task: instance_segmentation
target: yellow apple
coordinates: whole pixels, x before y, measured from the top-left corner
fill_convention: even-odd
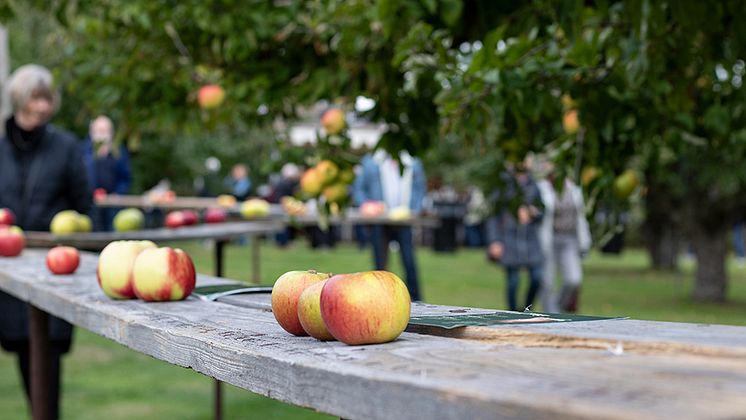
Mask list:
[[[305,171],[300,180],[300,186],[302,191],[309,196],[316,196],[321,193],[323,186],[323,178],[319,171],[315,167],[309,169]]]
[[[144,225],[144,216],[141,210],[134,208],[128,208],[119,211],[115,216],[113,220],[113,224],[114,230],[119,232],[141,230]]]
[[[348,194],[348,186],[345,184],[337,183],[324,188],[323,194],[327,202],[332,203],[338,203],[343,201],[347,198]]]
[[[390,210],[388,214],[390,219],[395,221],[399,221],[406,220],[411,218],[411,210],[407,207],[401,206]]]
[[[322,280],[307,287],[301,294],[298,300],[298,317],[303,330],[310,336],[323,341],[335,339],[326,327],[321,316],[320,305],[320,298],[321,292],[326,280]]]
[[[57,213],[53,218],[50,224],[50,231],[57,235],[68,235],[77,232],[79,228],[79,213],[73,210],[65,210]]]
[[[153,249],[157,246],[151,241],[115,241],[108,244],[101,252],[99,256],[97,268],[97,277],[99,285],[105,294],[110,297],[116,299],[130,299],[135,298],[132,281],[133,266],[136,258],[141,252],[147,249]]]
[[[257,198],[252,198],[242,203],[240,211],[242,216],[247,219],[265,217],[269,216],[270,212],[270,204],[265,200]]]

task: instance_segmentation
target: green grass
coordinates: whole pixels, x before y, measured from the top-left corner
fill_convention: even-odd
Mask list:
[[[78,329],[73,352],[65,359],[63,417],[71,419],[207,419],[212,416],[212,380],[192,371],[167,364],[127,349],[113,342]],[[689,299],[692,283],[692,263],[684,263],[682,273],[675,274],[650,271],[643,252],[631,251],[617,258],[593,254],[585,262],[585,278],[581,300],[582,313],[606,316],[627,316],[640,319],[746,325],[746,268],[729,265],[731,281],[728,304],[698,304]],[[504,277],[501,269],[486,262],[482,250],[465,250],[452,254],[437,254],[422,248],[418,254],[424,300],[434,303],[494,308],[504,308]],[[312,268],[338,273],[365,270],[371,268],[371,256],[351,246],[343,246],[336,249],[312,252],[300,241],[291,248],[280,250],[266,244],[262,249],[262,283],[271,284],[276,277],[288,270]],[[288,419],[322,418],[326,416],[308,410],[284,404],[226,385],[224,409],[227,418]],[[26,404],[21,389],[14,359],[7,353],[0,353],[0,411],[3,419],[27,419]],[[250,251],[249,247],[231,246],[227,248],[226,277],[243,280],[250,279]],[[199,270],[204,273],[212,273],[211,248],[204,243],[181,244],[192,255]],[[393,271],[403,274],[397,255],[392,255]]]

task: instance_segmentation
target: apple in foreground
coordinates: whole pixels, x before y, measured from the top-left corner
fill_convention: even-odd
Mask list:
[[[306,335],[298,317],[298,301],[301,293],[309,286],[327,279],[332,275],[325,273],[320,273],[314,270],[307,271],[290,271],[282,275],[276,280],[272,290],[271,299],[271,304],[273,313],[277,321],[283,329],[292,334],[299,336]]]
[[[137,297],[145,301],[174,301],[183,300],[191,294],[195,286],[196,280],[196,272],[191,258],[186,252],[177,248],[163,247],[161,248],[149,248],[140,253],[135,260],[132,275],[134,292]]]
[[[321,291],[320,306],[322,318],[330,333],[338,340],[350,345],[382,343],[394,340],[403,332],[409,322],[411,301],[407,288],[403,281],[393,273],[385,271],[370,271],[358,273],[337,275],[328,280]]]
[[[105,294],[110,297],[116,299],[130,299],[135,298],[132,282],[133,265],[137,256],[144,250],[158,247],[154,242],[145,240],[147,241],[115,241],[108,244],[100,253],[97,268],[97,276],[99,285]]]
[[[224,89],[220,86],[215,84],[209,84],[201,87],[198,92],[198,102],[201,108],[206,109],[212,109],[217,107],[221,105],[225,97],[225,93]]]
[[[25,238],[22,230],[17,226],[0,226],[0,256],[7,257],[14,257],[19,255],[25,247]]]
[[[320,298],[321,292],[326,280],[322,280],[307,287],[301,294],[298,301],[298,317],[304,331],[310,336],[323,341],[335,339],[328,330],[323,321],[320,309]]]
[[[0,225],[11,226],[15,224],[15,217],[13,213],[10,209],[6,208],[0,208]]]
[[[75,272],[79,265],[80,261],[80,256],[78,251],[76,248],[68,246],[58,246],[49,250],[46,257],[46,264],[51,273],[58,274],[71,274]]]
[[[134,208],[129,208],[119,211],[115,216],[113,222],[114,230],[118,232],[140,230],[144,225],[144,216],[141,210]]]
[[[210,224],[217,223],[224,223],[227,219],[227,214],[225,210],[221,208],[209,208],[205,211],[204,218],[205,222]]]

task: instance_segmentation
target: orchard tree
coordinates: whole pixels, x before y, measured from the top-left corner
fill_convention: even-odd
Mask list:
[[[474,0],[384,0],[270,1],[190,0],[174,2],[81,0],[16,1],[11,4],[35,5],[54,15],[64,29],[58,35],[59,70],[69,94],[82,100],[81,112],[114,108],[129,134],[203,132],[240,123],[266,125],[276,118],[293,118],[298,106],[338,98],[349,105],[359,94],[375,99],[376,105],[367,116],[387,124],[382,147],[436,156],[461,168],[462,176],[482,185],[493,185],[507,162],[517,161],[532,153],[542,153],[554,161],[559,177],[584,175],[589,203],[612,213],[628,209],[628,195],[640,178],[646,187],[637,189],[649,207],[649,231],[663,237],[662,223],[681,227],[693,243],[698,260],[694,298],[701,300],[726,299],[726,235],[732,223],[746,211],[746,121],[743,82],[746,9],[734,0],[714,3],[684,0],[482,2]],[[195,91],[208,82],[221,85],[228,94],[222,107],[202,111],[195,103]]]
[[[746,95],[742,86],[746,32],[740,24],[746,17],[746,11],[739,2],[643,1],[616,2],[531,2],[494,21],[495,29],[482,38],[454,48],[452,36],[423,22],[412,29],[398,56],[405,71],[416,73],[434,68],[443,88],[436,99],[443,133],[455,135],[473,149],[472,159],[478,159],[486,149],[492,152],[483,161],[501,162],[520,159],[533,150],[548,153],[565,173],[577,175],[581,166],[596,167],[602,175],[589,184],[591,198],[610,207],[623,206],[618,187],[622,173],[631,169],[646,176],[648,200],[659,221],[678,223],[690,239],[698,259],[694,299],[720,301],[726,299],[727,279],[725,268],[727,235],[734,222],[746,213]],[[569,110],[576,109],[581,128],[577,133],[562,128],[562,116]],[[666,203],[663,213],[657,202]]]

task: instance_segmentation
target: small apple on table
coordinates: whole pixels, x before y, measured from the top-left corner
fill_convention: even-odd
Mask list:
[[[79,252],[76,248],[68,246],[58,246],[49,250],[46,257],[46,264],[50,272],[60,275],[71,274],[77,270],[80,262],[80,256]]]

